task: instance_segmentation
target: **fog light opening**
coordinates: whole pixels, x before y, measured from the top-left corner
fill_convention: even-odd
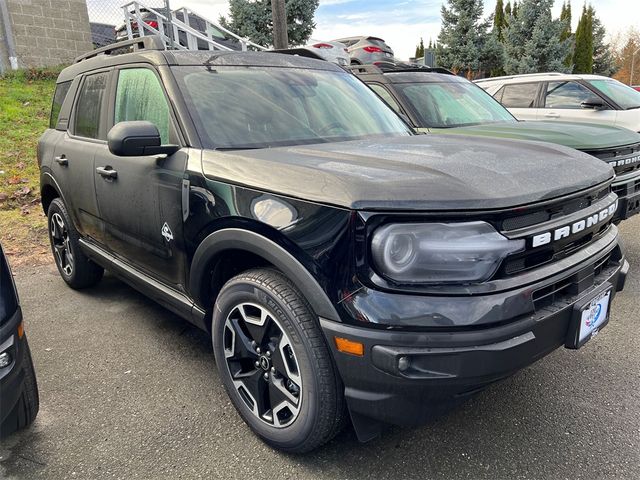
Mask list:
[[[398,369],[400,372],[404,372],[408,370],[410,367],[410,358],[406,356],[402,356],[398,358]]]

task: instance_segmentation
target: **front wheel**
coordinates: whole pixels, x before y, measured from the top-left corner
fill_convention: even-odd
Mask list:
[[[346,418],[342,388],[316,317],[306,301],[292,283],[279,272],[264,269],[246,272],[230,280],[220,292],[214,310],[212,330],[215,358],[222,381],[232,402],[239,413],[252,430],[265,441],[276,448],[293,453],[307,452],[330,440],[342,427]]]

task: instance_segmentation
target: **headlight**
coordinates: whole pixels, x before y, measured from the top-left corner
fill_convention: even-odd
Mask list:
[[[466,222],[468,223],[398,224],[386,225],[376,230],[372,239],[372,253],[374,262],[379,272],[390,279],[399,283],[469,283],[486,281],[493,275],[503,259],[508,255],[523,250],[525,246],[525,240],[509,240],[497,232],[492,226],[485,222]]]

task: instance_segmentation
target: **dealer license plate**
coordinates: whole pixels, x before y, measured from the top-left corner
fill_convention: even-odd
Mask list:
[[[574,312],[573,324],[570,328],[566,344],[567,348],[578,348],[582,346],[594,336],[608,323],[612,288],[607,288],[600,291],[590,300]]]

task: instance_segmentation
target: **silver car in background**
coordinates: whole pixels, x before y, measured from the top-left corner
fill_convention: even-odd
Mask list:
[[[376,62],[394,62],[394,51],[387,45],[383,39],[371,36],[357,36],[333,40],[346,45],[350,58],[350,65],[373,64]]]
[[[323,41],[311,39],[310,43],[303,47],[304,48],[313,52],[325,60],[336,64],[345,67],[350,65],[350,57],[347,49],[345,45],[337,41]]]

